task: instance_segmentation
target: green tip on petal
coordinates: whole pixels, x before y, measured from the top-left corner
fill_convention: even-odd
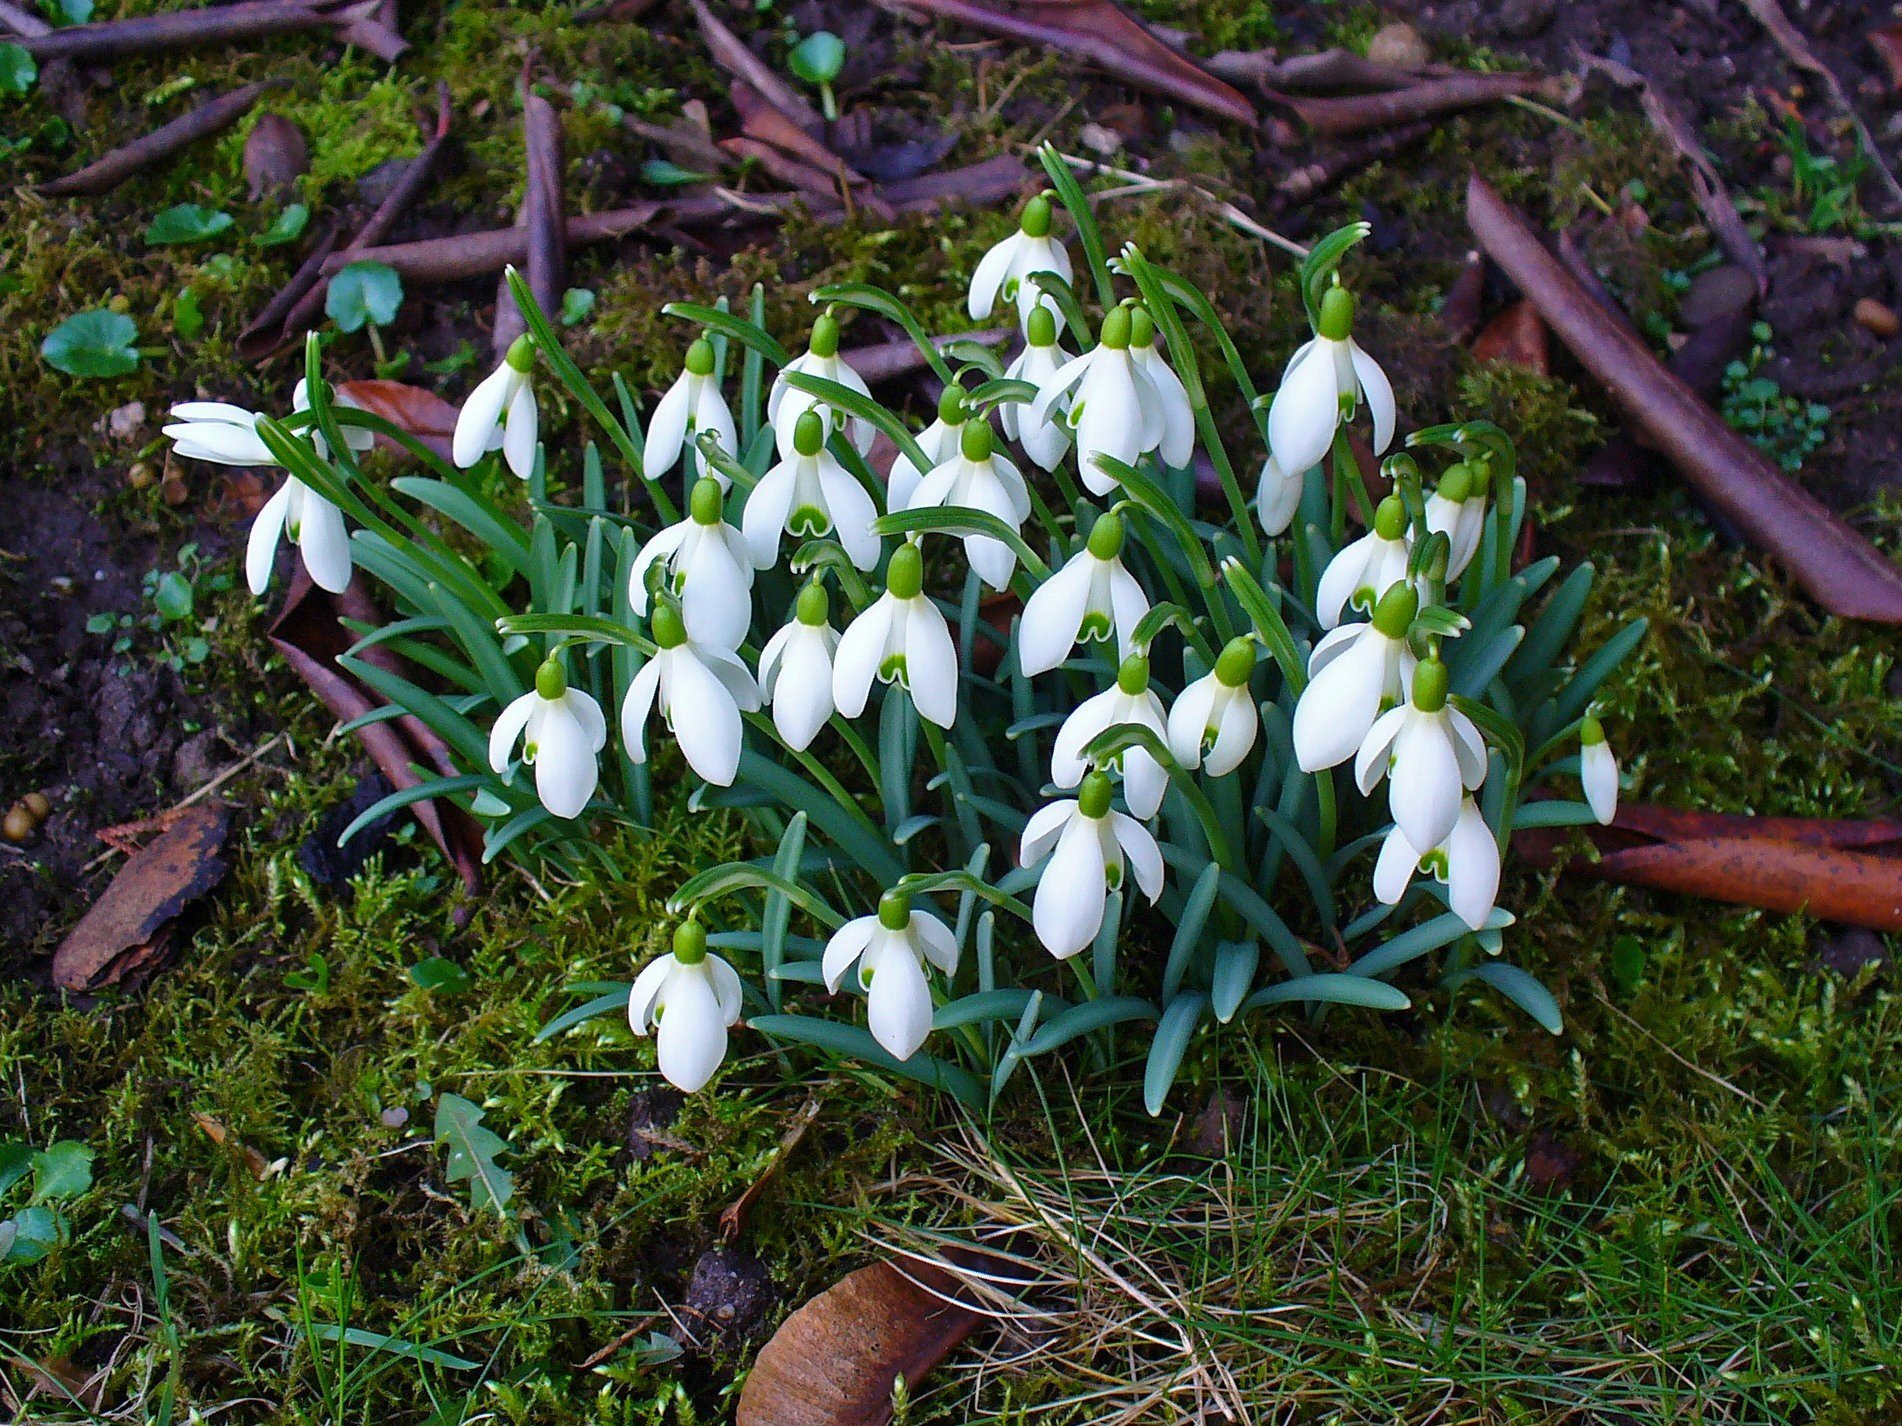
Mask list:
[[[1418,613],[1419,601],[1416,591],[1403,581],[1394,583],[1379,599],[1372,617],[1373,626],[1382,635],[1390,639],[1404,638]]]
[[[704,962],[708,952],[708,935],[703,925],[693,919],[681,923],[675,928],[673,939],[673,956],[680,964],[691,966]]]
[[[827,358],[835,356],[838,350],[841,337],[840,323],[828,310],[821,314],[815,323],[810,343],[810,353],[816,357]]]
[[[1474,484],[1472,467],[1464,462],[1458,462],[1448,468],[1442,476],[1436,493],[1443,499],[1454,504],[1463,503],[1472,493]]]
[[[532,338],[525,334],[516,338],[508,349],[505,358],[506,363],[516,371],[525,374],[533,368],[535,357],[535,346]]]
[[[1121,517],[1112,511],[1100,515],[1090,529],[1087,545],[1089,553],[1098,560],[1109,560],[1119,556],[1125,541],[1125,526]]]
[[[1389,495],[1380,502],[1375,513],[1375,531],[1380,539],[1390,541],[1398,540],[1406,530],[1408,518],[1404,502],[1397,495]]]
[[[794,431],[794,446],[797,454],[808,457],[816,456],[823,447],[825,438],[825,428],[823,419],[816,411],[806,410],[797,418]]]
[[[684,365],[687,372],[696,376],[707,376],[712,374],[715,364],[714,348],[706,338],[701,337],[692,342],[687,351]]]
[[[1134,348],[1146,347],[1153,344],[1156,331],[1155,323],[1145,307],[1138,305],[1131,309],[1130,346]]]
[[[1104,317],[1099,336],[1099,345],[1109,349],[1125,349],[1130,345],[1132,320],[1128,308],[1118,306],[1111,309]]]
[[[1412,689],[1412,705],[1421,712],[1436,713],[1445,707],[1449,690],[1450,676],[1445,664],[1436,657],[1421,662],[1415,667]]]
[[[563,697],[568,689],[564,671],[559,661],[551,657],[543,662],[537,670],[535,681],[536,692],[541,698],[552,701]]]
[[[799,622],[810,627],[818,627],[826,624],[829,617],[829,597],[823,584],[818,579],[810,581],[801,589],[796,601],[796,616]]]
[[[690,496],[690,512],[694,521],[700,525],[711,526],[721,522],[723,515],[723,493],[717,480],[709,477],[703,477],[696,481]]]
[[[905,893],[893,890],[885,892],[881,897],[877,913],[881,925],[889,931],[902,931],[908,928],[912,912],[911,899]]]
[[[1355,303],[1352,293],[1338,284],[1329,288],[1321,299],[1317,335],[1326,340],[1345,341],[1351,334]]]
[[[1149,685],[1150,669],[1148,658],[1140,655],[1132,655],[1124,660],[1118,671],[1117,682],[1119,689],[1127,695],[1134,696],[1146,691]]]
[[[670,649],[678,647],[686,642],[686,632],[680,615],[671,604],[662,603],[655,607],[651,619],[651,629],[655,643],[662,649]]]
[[[1032,197],[1025,205],[1020,220],[1020,228],[1025,235],[1035,238],[1047,237],[1051,230],[1053,213],[1050,200],[1047,195],[1041,193]]]
[[[1601,744],[1607,740],[1601,721],[1596,716],[1588,715],[1581,721],[1579,734],[1581,746],[1586,747]]]
[[[946,386],[940,396],[937,408],[937,419],[947,426],[958,426],[966,420],[966,401],[969,394],[961,384],[953,383]]]
[[[1056,338],[1056,328],[1054,315],[1047,305],[1040,303],[1031,312],[1025,328],[1028,345],[1036,347],[1048,347],[1054,345]]]
[[[977,419],[968,421],[961,427],[960,448],[963,456],[968,460],[981,462],[990,460],[994,447],[994,435],[987,421]]]
[[[1113,785],[1108,775],[1099,771],[1094,771],[1084,777],[1078,792],[1078,809],[1084,816],[1100,820],[1108,814],[1112,803]]]
[[[923,565],[922,554],[917,544],[908,542],[893,553],[888,564],[887,577],[887,590],[895,599],[906,600],[916,598],[921,594],[923,582]]]
[[[1227,687],[1238,688],[1246,684],[1252,675],[1257,659],[1256,645],[1252,639],[1242,636],[1229,641],[1218,658],[1214,669],[1217,680]]]

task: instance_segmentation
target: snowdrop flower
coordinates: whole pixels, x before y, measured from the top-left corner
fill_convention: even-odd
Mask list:
[[[1249,637],[1237,637],[1226,645],[1211,671],[1182,690],[1171,710],[1168,730],[1170,751],[1186,770],[1204,766],[1210,776],[1222,776],[1237,767],[1253,747],[1261,721],[1249,684],[1256,661],[1256,646]]]
[[[1162,703],[1149,686],[1149,663],[1145,656],[1133,655],[1124,660],[1113,687],[1084,701],[1063,721],[1054,743],[1051,762],[1051,780],[1058,788],[1076,788],[1090,768],[1082,752],[1099,734],[1116,725],[1133,724],[1148,728],[1166,746],[1169,726]],[[1121,772],[1125,799],[1133,816],[1145,822],[1157,813],[1167,788],[1168,773],[1148,750],[1131,746],[1105,763]]]
[[[691,769],[708,783],[728,787],[734,779],[742,746],[742,713],[760,708],[759,692],[751,674],[731,651],[690,641],[681,616],[665,602],[653,609],[650,629],[659,651],[634,675],[621,710],[621,731],[627,759],[636,764],[646,762],[645,723],[656,707],[671,728]]]
[[[1160,850],[1153,835],[1133,817],[1111,810],[1112,783],[1106,774],[1094,771],[1084,778],[1076,798],[1049,803],[1026,823],[1020,850],[1020,864],[1029,867],[1051,854],[1042,871],[1033,903],[1033,925],[1040,942],[1056,957],[1065,959],[1091,944],[1101,927],[1108,890],[1121,886],[1126,860],[1141,891],[1153,902],[1161,895],[1164,872]]]
[[[1135,306],[1131,312],[1130,359],[1135,369],[1149,380],[1157,395],[1163,423],[1157,452],[1165,466],[1177,469],[1186,467],[1191,459],[1196,433],[1194,413],[1184,384],[1156,350],[1156,325],[1145,307]]]
[[[1483,929],[1493,909],[1499,885],[1501,865],[1498,843],[1471,796],[1463,798],[1450,836],[1424,853],[1419,853],[1398,824],[1390,830],[1382,844],[1373,876],[1373,890],[1382,903],[1395,904],[1401,899],[1416,869],[1424,865],[1435,878],[1447,886],[1451,908],[1474,932]]]
[[[1104,317],[1097,347],[1065,363],[1041,386],[1024,419],[1033,425],[1060,418],[1075,434],[1079,469],[1085,486],[1096,495],[1108,495],[1118,487],[1115,479],[1095,463],[1100,454],[1133,466],[1143,453],[1157,448],[1164,436],[1165,422],[1162,401],[1152,381],[1132,362],[1130,348],[1132,320],[1128,307],[1118,305]],[[1068,395],[1067,411],[1058,405]]]
[[[873,679],[907,688],[920,715],[942,728],[951,728],[956,716],[959,674],[955,644],[943,615],[923,591],[923,561],[919,545],[909,541],[894,552],[888,564],[886,592],[854,620],[841,637],[834,659],[833,696],[836,707],[847,718],[857,718],[864,709]]]
[[[532,339],[525,334],[514,341],[499,366],[470,393],[459,412],[452,439],[453,462],[463,470],[473,466],[488,452],[500,448],[511,471],[524,481],[533,474],[538,440],[538,407],[529,378],[536,354]]]
[[[1310,682],[1297,701],[1292,736],[1298,764],[1307,773],[1333,767],[1355,757],[1380,714],[1398,700],[1413,661],[1406,636],[1420,605],[1417,592],[1404,582],[1391,585],[1375,607],[1372,622],[1340,626],[1327,634],[1313,650],[1309,659]]]
[[[1028,677],[1058,667],[1079,642],[1105,642],[1115,633],[1119,659],[1133,653],[1133,632],[1150,607],[1141,586],[1119,560],[1125,537],[1124,521],[1113,510],[1097,517],[1085,547],[1036,589],[1026,602],[1017,631],[1017,654],[1021,671]]]
[[[1271,454],[1265,459],[1258,484],[1257,505],[1260,520],[1265,533],[1272,538],[1285,532],[1293,520],[1303,493],[1304,479],[1301,474],[1284,472]]]
[[[648,583],[650,567],[659,563],[665,584],[680,602],[688,636],[696,642],[734,651],[745,638],[751,623],[751,599],[754,571],[746,543],[738,531],[724,521],[721,483],[710,475],[696,481],[689,503],[689,517],[656,533],[638,553],[629,570],[629,604],[635,615],[647,616],[650,598]]]
[[[814,396],[792,386],[786,378],[794,372],[831,380],[870,398],[869,390],[863,378],[838,355],[841,326],[829,310],[816,319],[807,352],[791,360],[774,379],[767,402],[768,421],[774,428],[778,453],[784,458],[793,455],[799,418],[808,411],[816,411],[824,421],[822,441],[843,426],[840,414]],[[861,455],[869,451],[875,435],[875,427],[862,417],[851,417],[849,423],[852,442]]]
[[[1446,534],[1449,546],[1445,577],[1450,580],[1458,577],[1476,553],[1483,535],[1486,506],[1485,494],[1477,489],[1475,465],[1460,461],[1448,468],[1435,491],[1425,502],[1426,525],[1429,532]]]
[[[776,563],[782,531],[804,538],[834,534],[854,564],[862,570],[871,570],[878,561],[882,543],[871,527],[879,512],[868,493],[825,447],[825,427],[818,411],[802,411],[795,425],[794,443],[783,459],[766,472],[749,496],[742,517],[742,530],[755,567],[770,568]]]
[[[909,508],[910,497],[929,470],[956,455],[960,449],[961,431],[968,417],[965,401],[967,393],[961,385],[954,383],[946,386],[940,396],[935,420],[917,437],[917,444],[929,463],[922,471],[901,451],[895,457],[887,477],[887,508],[894,511]]]
[[[714,377],[714,351],[711,343],[702,336],[689,345],[681,374],[657,402],[650,421],[643,454],[644,473],[651,479],[663,475],[675,465],[689,436],[713,431],[719,449],[729,455],[737,455],[738,439],[734,419]],[[723,491],[730,487],[730,478],[709,467],[707,473],[718,481]]]
[[[492,727],[489,745],[489,765],[498,776],[506,771],[517,739],[522,741],[522,762],[535,768],[537,797],[552,815],[570,820],[580,814],[592,797],[598,782],[597,755],[606,744],[606,723],[600,707],[589,694],[569,688],[560,662],[551,657],[538,668],[534,689],[510,702]]]
[[[1406,576],[1411,546],[1407,531],[1408,517],[1403,501],[1392,494],[1381,501],[1375,512],[1374,529],[1344,547],[1330,560],[1319,581],[1316,594],[1316,616],[1323,629],[1335,629],[1348,609],[1370,612],[1381,593]]]
[[[1039,388],[1054,378],[1070,357],[1057,344],[1057,326],[1054,311],[1047,302],[1040,302],[1031,311],[1025,325],[1026,345],[1005,370],[1006,378],[1024,381]],[[1054,470],[1069,450],[1072,436],[1061,418],[1068,407],[1067,401],[1057,402],[1050,418],[1040,421],[1028,420],[1017,402],[1007,402],[1000,407],[1000,419],[1006,435],[1021,444],[1028,457],[1045,470]]]
[[[655,1032],[658,1067],[665,1078],[684,1093],[693,1093],[705,1086],[725,1058],[729,1027],[738,1021],[742,1010],[741,981],[728,963],[707,949],[707,932],[697,921],[686,921],[676,927],[671,954],[658,958],[643,969],[632,987],[628,1009],[630,1026],[638,1036]]]
[[[932,469],[911,494],[906,508],[962,507],[988,512],[1015,530],[1031,515],[1029,492],[1017,467],[995,449],[993,432],[986,419],[967,420],[961,428],[959,452]],[[1015,551],[1001,540],[986,535],[965,534],[961,540],[969,564],[986,584],[999,591],[1007,589],[1018,560]]]
[[[256,429],[262,414],[231,403],[216,401],[193,401],[176,404],[169,411],[175,422],[163,428],[163,434],[173,439],[176,455],[231,466],[276,466],[278,462]],[[361,428],[344,428],[345,443],[355,452],[367,451],[374,443],[374,434]],[[293,393],[293,410],[301,413],[309,408],[307,379],[299,378]],[[324,436],[313,427],[304,433],[321,458],[329,455]],[[358,405],[346,393],[331,391],[333,406],[354,408]]]
[[[1478,729],[1462,712],[1447,706],[1449,678],[1445,664],[1435,656],[1419,663],[1412,674],[1410,702],[1394,708],[1375,721],[1355,761],[1356,780],[1362,794],[1370,796],[1383,777],[1389,777],[1389,811],[1412,847],[1436,847],[1452,833],[1464,793],[1479,788],[1487,771],[1486,748]]]
[[[868,1027],[875,1040],[898,1060],[908,1060],[923,1044],[931,1027],[934,1007],[924,968],[927,962],[948,977],[956,972],[960,948],[949,928],[931,915],[914,910],[909,897],[899,892],[888,892],[881,898],[877,914],[853,919],[831,937],[824,950],[822,968],[828,990],[835,993],[845,975],[856,966],[858,983],[867,995]]]
[[[840,637],[828,624],[828,595],[817,579],[802,588],[795,604],[795,619],[775,632],[762,651],[759,666],[759,682],[764,699],[771,705],[775,725],[789,747],[798,752],[808,747],[834,712],[833,691],[833,659]]]
[[[1588,714],[1580,724],[1580,776],[1585,796],[1594,816],[1600,824],[1609,825],[1615,818],[1619,789],[1619,775],[1616,760],[1609,746],[1600,720]]]
[[[1304,472],[1319,463],[1329,452],[1338,423],[1352,416],[1360,399],[1365,398],[1373,423],[1374,454],[1383,454],[1393,439],[1396,414],[1392,388],[1380,367],[1350,336],[1355,301],[1346,289],[1335,285],[1322,298],[1316,336],[1294,353],[1269,412],[1269,441],[1276,463],[1286,472]]]
[[[1025,204],[1018,231],[992,247],[979,262],[972,275],[967,306],[972,320],[988,318],[999,298],[1016,303],[1020,322],[1027,325],[1042,293],[1028,279],[1038,271],[1050,271],[1069,283],[1074,273],[1066,248],[1050,236],[1052,209],[1049,197],[1040,193]],[[1059,313],[1055,323],[1060,331],[1063,321]]]

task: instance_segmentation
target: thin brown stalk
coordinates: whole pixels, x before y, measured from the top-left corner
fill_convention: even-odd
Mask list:
[[[222,130],[242,116],[265,90],[281,86],[282,80],[268,80],[249,84],[211,100],[131,142],[114,149],[80,170],[37,186],[38,193],[49,196],[97,195],[109,191],[127,178],[159,162],[192,143]]]

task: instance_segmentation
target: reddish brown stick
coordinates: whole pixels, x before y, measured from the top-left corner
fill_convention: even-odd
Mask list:
[[[558,313],[566,266],[566,237],[562,192],[563,167],[561,119],[546,99],[529,91],[524,102],[525,191],[517,226],[526,233],[525,276],[536,303],[551,319]],[[498,286],[492,345],[498,360],[528,328],[505,279]]]
[[[237,3],[200,10],[187,10],[54,29],[43,35],[20,35],[17,42],[39,61],[62,59],[102,60],[143,53],[232,44],[271,35],[331,27],[333,19],[314,7],[277,0],[241,0]]]
[[[1324,98],[1297,97],[1269,89],[1268,97],[1290,109],[1316,133],[1330,137],[1343,137],[1373,130],[1385,130],[1539,90],[1546,84],[1541,76],[1526,74],[1461,74],[1421,82],[1403,89],[1346,97]]]
[[[136,140],[111,151],[80,170],[37,186],[37,192],[49,196],[94,195],[107,192],[130,176],[158,162],[199,139],[221,131],[242,116],[265,90],[280,86],[281,80],[268,80],[246,85],[209,101]]]

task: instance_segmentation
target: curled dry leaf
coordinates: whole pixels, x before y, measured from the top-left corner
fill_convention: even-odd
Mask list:
[[[308,169],[309,149],[303,133],[293,121],[276,112],[263,114],[247,137],[243,153],[243,170],[252,200],[290,188]]]
[[[1474,358],[1481,361],[1502,361],[1531,370],[1542,376],[1550,374],[1549,347],[1546,328],[1535,307],[1523,298],[1507,306],[1479,333],[1471,348]]]
[[[451,458],[451,445],[458,409],[436,393],[405,383],[390,380],[366,379],[340,383],[336,390],[351,403],[389,421],[417,439],[445,461]],[[396,443],[379,435],[378,443],[386,449],[401,450]]]

